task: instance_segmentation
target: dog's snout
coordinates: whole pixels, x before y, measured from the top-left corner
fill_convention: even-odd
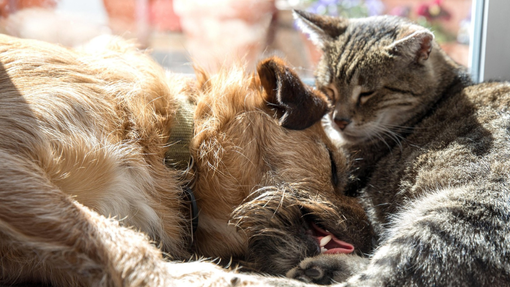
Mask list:
[[[336,125],[337,125],[339,129],[343,131],[351,122],[351,120],[346,118],[334,118],[334,121]]]

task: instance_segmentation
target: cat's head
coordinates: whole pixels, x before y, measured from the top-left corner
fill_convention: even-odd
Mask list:
[[[435,43],[433,34],[427,29],[397,17],[383,16],[355,19],[346,19],[317,15],[300,11],[294,11],[294,15],[301,29],[308,34],[314,43],[323,50],[323,55],[316,71],[316,86],[327,94],[335,106],[330,115],[331,124],[347,142],[358,143],[394,136],[411,124],[413,118],[432,103],[437,95],[436,88],[441,80],[441,72],[438,61],[442,54]]]

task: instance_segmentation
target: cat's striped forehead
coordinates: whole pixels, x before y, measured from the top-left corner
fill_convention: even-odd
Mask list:
[[[404,26],[407,26],[405,20],[393,17],[380,16],[360,19],[350,19],[349,24],[345,32],[336,39],[329,48],[327,54],[330,68],[331,78],[336,78],[348,84],[353,83],[355,75],[367,73],[360,73],[359,69],[369,69],[370,67],[379,66],[384,59],[378,55],[382,49],[397,40]]]

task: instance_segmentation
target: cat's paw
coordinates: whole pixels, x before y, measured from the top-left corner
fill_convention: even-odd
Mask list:
[[[340,254],[322,254],[317,256],[304,259],[298,266],[287,272],[286,277],[296,279],[307,283],[311,283],[323,285],[328,285],[337,282],[342,282],[351,276],[365,269],[369,260],[366,258],[360,257],[356,255]]]

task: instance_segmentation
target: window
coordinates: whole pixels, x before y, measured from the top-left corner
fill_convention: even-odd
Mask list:
[[[470,59],[470,66],[473,79],[478,82],[490,80],[510,80],[510,35],[507,30],[508,24],[508,15],[510,15],[510,2],[502,1],[478,0],[473,3],[474,18],[472,30],[473,38],[473,44],[471,48]]]
[[[390,14],[404,16],[430,28],[443,48],[456,61],[472,68],[473,77],[478,80],[510,78],[510,64],[502,65],[502,61],[510,61],[510,37],[505,31],[505,19],[510,13],[510,1],[470,0],[89,0],[85,1],[69,0],[12,0],[0,2],[0,30],[4,33],[27,38],[34,38],[70,46],[77,46],[100,34],[114,34],[129,38],[137,38],[142,47],[149,48],[154,59],[167,69],[182,73],[193,73],[191,59],[213,72],[220,65],[242,57],[253,67],[258,60],[268,55],[280,55],[294,66],[302,77],[312,81],[314,68],[320,53],[294,25],[291,10],[295,8],[324,14],[356,17],[369,15]]]

